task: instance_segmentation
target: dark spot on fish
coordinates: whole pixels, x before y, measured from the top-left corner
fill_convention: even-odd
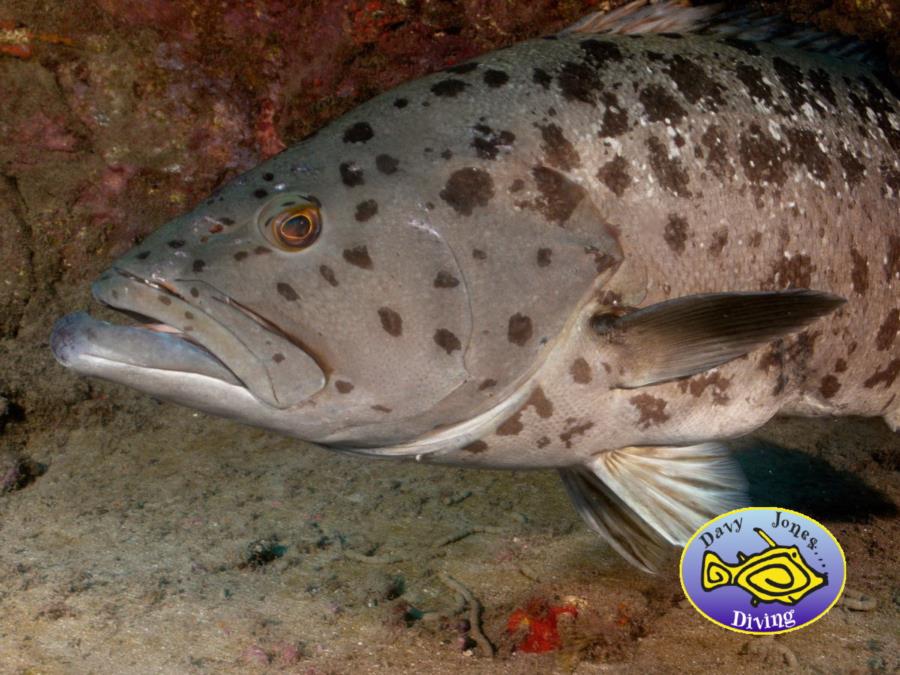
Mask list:
[[[632,182],[627,170],[628,162],[620,155],[615,155],[617,156],[599,168],[597,175],[597,179],[604,183],[617,197],[621,197]]]
[[[508,325],[508,341],[519,346],[524,346],[533,335],[533,328],[531,318],[520,313],[516,313],[509,318]]]
[[[574,437],[582,436],[590,429],[594,426],[594,422],[585,422],[577,423],[577,418],[568,418],[566,421],[568,425],[558,437],[564,443],[566,448],[571,448],[574,444]]]
[[[173,249],[178,249],[182,248],[185,244],[185,240],[171,240],[167,242],[168,246]]]
[[[462,346],[460,341],[454,333],[444,328],[437,329],[433,337],[435,343],[449,355],[453,352],[461,349]]]
[[[823,398],[830,399],[837,393],[841,386],[837,378],[833,375],[830,374],[823,377],[820,384],[820,392]]]
[[[551,123],[546,125],[534,124],[540,130],[543,142],[542,147],[546,163],[564,171],[569,171],[580,166],[581,162],[580,156],[571,142],[566,139],[560,126]]]
[[[619,263],[619,259],[607,252],[592,246],[588,246],[584,248],[585,253],[593,257],[595,268],[598,274],[601,274],[615,266]]]
[[[889,389],[900,372],[900,358],[894,359],[881,369],[877,370],[863,383],[866,388],[873,388],[879,384],[884,384],[885,389]]]
[[[689,176],[678,158],[670,158],[665,144],[656,137],[652,136],[647,139],[647,145],[649,152],[649,161],[654,174],[662,187],[666,188],[679,197],[690,197],[692,193],[688,188]]]
[[[496,386],[497,382],[496,380],[489,378],[482,381],[478,388],[479,391],[483,391],[490,388]]]
[[[270,248],[262,246],[258,246],[254,248],[254,254],[259,255],[264,255],[272,253]]]
[[[583,188],[556,171],[545,166],[536,166],[531,170],[540,196],[531,206],[537,209],[549,221],[561,225],[566,222],[585,196],[585,192]]]
[[[797,66],[777,56],[773,59],[772,64],[777,75],[787,92],[794,110],[800,110],[804,103],[808,103],[815,111],[824,112],[820,103],[803,87],[804,77],[803,71]]]
[[[398,337],[402,335],[403,325],[402,317],[393,309],[386,307],[382,307],[378,309],[378,313],[383,329],[390,335],[394,337]]]
[[[348,394],[354,389],[354,385],[350,382],[341,380],[337,380],[335,383],[335,387],[339,393],[344,394]]]
[[[570,366],[570,373],[574,382],[581,384],[589,384],[592,380],[592,369],[586,360],[581,357],[577,357]]]
[[[544,70],[540,68],[534,68],[532,78],[533,82],[541,86],[543,89],[548,90],[552,81],[552,77]]]
[[[669,214],[667,223],[664,230],[664,239],[671,250],[677,254],[684,253],[686,243],[688,236],[688,223],[685,217],[675,214]]]
[[[472,255],[474,259],[481,260],[485,260],[487,257],[487,253],[481,249],[474,248],[472,251]]]
[[[184,317],[189,320],[193,320],[195,317],[193,313],[189,311],[185,311],[187,312],[184,312]]]
[[[533,407],[535,412],[540,418],[545,419],[552,417],[554,409],[552,402],[548,399],[541,387],[537,386],[526,401],[521,410],[523,411],[529,407]]]
[[[378,205],[376,201],[371,199],[360,202],[356,205],[355,218],[358,222],[366,222],[378,213]]]
[[[625,133],[628,129],[628,115],[626,110],[619,106],[617,96],[610,92],[604,92],[601,96],[601,100],[605,107],[601,127],[598,133],[598,138],[613,138]]]
[[[541,436],[536,442],[537,449],[541,449],[545,447],[551,443],[550,439],[546,436]]]
[[[343,137],[343,143],[364,143],[368,141],[374,136],[374,132],[370,124],[366,122],[356,122],[345,130]]]
[[[883,351],[889,349],[892,345],[900,328],[900,310],[894,308],[888,314],[878,331],[875,343],[878,350]]]
[[[741,134],[739,144],[739,155],[744,172],[751,183],[752,188],[758,197],[763,194],[766,184],[782,187],[787,179],[787,174],[785,168],[786,151],[783,145],[773,139],[761,129],[758,123],[754,122],[749,125],[748,131]]]
[[[342,180],[345,185],[349,187],[353,187],[364,184],[364,177],[363,170],[354,163],[352,162],[345,162],[340,164],[339,168]]]
[[[888,188],[890,188],[894,198],[900,196],[900,171],[895,170],[885,163],[881,165],[881,170],[884,180],[884,185],[882,188],[882,195],[887,196],[888,192]]]
[[[460,282],[454,275],[446,271],[443,270],[439,271],[434,280],[433,284],[435,288],[442,288],[446,289],[450,288],[454,288],[458,286]]]
[[[814,90],[829,102],[833,106],[837,106],[837,99],[834,91],[832,87],[829,74],[823,68],[812,68],[808,74],[810,82]]]
[[[509,75],[504,71],[493,69],[489,69],[484,72],[483,79],[484,83],[491,88],[497,88],[506,84],[509,80]]]
[[[612,42],[590,38],[581,41],[580,46],[586,57],[587,61],[597,68],[603,67],[610,63],[620,62],[624,59],[621,51],[617,45]]]
[[[517,435],[525,428],[521,421],[521,416],[529,407],[533,407],[535,412],[540,418],[545,419],[552,417],[554,409],[552,402],[548,399],[540,386],[538,386],[532,392],[529,397],[525,402],[513,415],[498,426],[496,434],[501,436]]]
[[[388,413],[392,412],[392,408],[379,404],[371,405],[371,409],[380,412],[384,413]]]
[[[709,246],[709,251],[712,256],[718,257],[728,242],[728,232],[727,228],[721,228],[713,232],[712,241]]]
[[[348,249],[343,250],[343,258],[349,263],[363,269],[372,269],[373,263],[368,253],[367,246],[363,245]]]
[[[466,167],[452,173],[445,186],[440,193],[441,198],[451,206],[459,215],[470,216],[476,207],[485,207],[494,195],[494,184],[491,175],[487,171],[478,168]]]
[[[639,98],[646,112],[650,122],[664,122],[675,124],[685,117],[687,113],[674,97],[669,94],[667,89],[657,84],[650,84],[640,91]]]
[[[819,146],[815,132],[806,129],[786,128],[785,131],[791,145],[791,157],[793,161],[806,167],[810,173],[818,180],[826,180],[830,174],[830,163],[828,158]]]
[[[201,273],[205,267],[206,264],[205,261],[197,259],[193,261],[192,267],[192,271],[196,273]]]
[[[499,436],[517,436],[525,428],[521,421],[522,410],[515,413],[509,418],[500,424],[494,433]]]
[[[730,386],[733,378],[727,378],[722,376],[717,372],[710,374],[699,374],[687,380],[680,380],[678,384],[680,389],[683,393],[689,391],[692,396],[696,398],[701,397],[706,390],[711,387],[712,401],[714,405],[725,405],[730,399],[726,392]]]
[[[550,265],[552,261],[552,249],[548,248],[540,248],[537,252],[536,260],[539,267],[546,267]]]
[[[299,299],[298,295],[290,284],[283,282],[278,282],[276,286],[277,291],[285,300],[293,302]]]
[[[253,195],[255,198],[260,199],[265,198],[268,194],[267,190],[261,188],[257,188],[259,189],[254,190]]]
[[[339,283],[333,270],[329,266],[322,264],[324,265],[320,265],[319,270],[321,275],[331,286],[336,287],[340,284]]]
[[[663,423],[670,419],[670,415],[664,411],[668,403],[664,400],[645,393],[631,398],[628,401],[639,411],[639,418],[637,423],[640,428],[645,430],[652,426],[658,425]]]
[[[146,260],[149,256],[151,252],[149,251],[143,251],[134,256],[138,259],[142,260]]]
[[[525,186],[525,182],[521,179],[517,178],[511,183],[509,190],[510,193],[516,193],[521,191]]]
[[[840,373],[845,372],[848,367],[847,361],[842,358],[838,358],[835,362],[835,372]]]
[[[456,65],[446,68],[444,72],[463,75],[473,71],[479,66],[478,62],[472,61]]]
[[[376,166],[377,170],[386,175],[392,175],[398,170],[399,160],[387,154],[379,154],[376,158]]]
[[[447,149],[445,149],[440,153],[440,157],[445,160],[448,160],[452,158],[453,154],[451,150]]]
[[[407,99],[402,97],[395,99],[393,104],[395,108],[401,109],[406,107],[409,103]]]
[[[475,454],[485,452],[488,448],[488,444],[481,440],[477,440],[464,446],[463,446],[462,450]]]
[[[848,186],[851,189],[855,188],[863,179],[865,172],[865,166],[857,160],[855,156],[849,152],[843,147],[839,155],[839,160],[843,169]]]
[[[275,353],[274,355],[273,353],[272,360],[276,363],[280,363],[285,360],[285,358],[283,354],[279,353]]]
[[[235,224],[235,221],[231,218],[225,217],[221,217],[223,218],[219,218],[219,222],[226,226],[231,226]]]
[[[200,295],[199,290],[195,287],[191,287],[189,292],[191,296],[195,298],[199,296]]]
[[[737,66],[735,73],[738,79],[746,86],[751,97],[770,105],[774,105],[771,89],[764,81],[762,71],[755,66],[742,63]]]
[[[868,260],[855,248],[851,248],[850,252],[852,261],[851,278],[853,288],[855,292],[864,296],[869,287],[868,274]]]
[[[887,254],[885,258],[884,271],[886,281],[890,283],[900,272],[900,236],[893,235],[889,235]]]
[[[722,85],[711,78],[703,67],[679,54],[674,54],[667,61],[667,65],[663,70],[676,84],[680,92],[690,104],[695,105],[702,101],[711,111],[716,111],[724,102]]]
[[[789,257],[781,257],[773,266],[772,270],[773,274],[770,280],[770,287],[779,289],[798,288],[802,289],[810,287],[812,273],[816,270],[809,256],[804,254],[796,254]]]
[[[467,83],[461,80],[450,78],[437,83],[431,87],[431,92],[437,96],[444,97],[454,97],[463,91],[468,87]]]
[[[271,182],[274,178],[274,174],[270,172],[265,172],[262,177],[264,181]]]
[[[733,37],[726,37],[721,40],[722,42],[751,56],[759,56],[761,53],[757,46],[753,42]]]
[[[594,69],[584,64],[575,62],[565,62],[561,68],[557,80],[562,95],[568,101],[576,100],[584,103],[593,104],[597,93],[602,89],[602,83]]]
[[[172,302],[170,297],[169,297],[165,295],[158,295],[158,299],[162,304],[167,305],[171,305]]]
[[[245,260],[249,255],[249,253],[245,251],[239,251],[235,253],[234,252],[233,257],[234,259],[239,262]]]
[[[505,130],[496,132],[489,126],[482,124],[477,124],[472,128],[476,133],[470,145],[475,149],[479,158],[492,160],[496,159],[501,146],[510,147],[514,142],[516,137],[512,132]]]

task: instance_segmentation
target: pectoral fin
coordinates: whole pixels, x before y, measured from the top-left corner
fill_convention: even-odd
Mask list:
[[[808,290],[791,290],[779,292],[742,292],[685,296],[646,307],[622,316],[596,315],[591,323],[602,351],[611,351],[613,387],[634,388],[689,376],[723,364],[771,341],[797,331],[843,304],[845,299],[827,293]]]
[[[617,496],[615,492],[587,467],[561,469],[559,472],[563,483],[576,509],[589,527],[606,540],[612,548],[633,565],[649,573],[657,573],[670,546],[654,529]]]
[[[615,550],[637,567],[650,572],[656,571],[670,545],[684,545],[699,527],[720,514],[748,504],[745,481],[739,466],[724,446],[716,442],[684,447],[630,447],[598,454],[584,467],[560,470],[563,482],[578,511],[591,528],[606,539]]]

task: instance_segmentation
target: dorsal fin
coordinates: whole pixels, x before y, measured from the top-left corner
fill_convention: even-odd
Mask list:
[[[753,7],[729,7],[725,2],[695,7],[685,0],[664,0],[658,3],[647,0],[635,0],[610,12],[598,12],[588,15],[559,34],[564,35],[576,33],[583,34],[695,33],[710,35],[724,35],[736,40],[751,42],[766,42],[787,47],[826,54],[844,59],[868,63],[878,63],[876,50],[854,37],[820,31],[807,24],[797,24],[779,15],[770,16]]]
[[[560,34],[582,33],[589,34],[604,33],[625,34],[648,33],[679,33],[696,31],[708,25],[714,16],[722,11],[722,5],[717,4],[700,7],[692,7],[689,2],[682,0],[669,0],[658,3],[652,3],[648,0],[635,0],[609,12],[598,12],[588,15],[571,26],[563,30]]]

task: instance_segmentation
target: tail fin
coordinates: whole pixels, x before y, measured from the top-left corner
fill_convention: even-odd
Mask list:
[[[702,586],[705,592],[721,586],[730,584],[732,580],[731,568],[715,553],[711,551],[707,551],[704,555],[702,566]]]

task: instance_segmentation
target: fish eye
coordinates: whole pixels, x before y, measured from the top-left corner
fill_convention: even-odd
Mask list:
[[[321,217],[318,209],[314,206],[307,206],[290,208],[275,216],[270,222],[271,233],[275,241],[285,250],[294,251],[305,249],[315,242],[321,232]]]

